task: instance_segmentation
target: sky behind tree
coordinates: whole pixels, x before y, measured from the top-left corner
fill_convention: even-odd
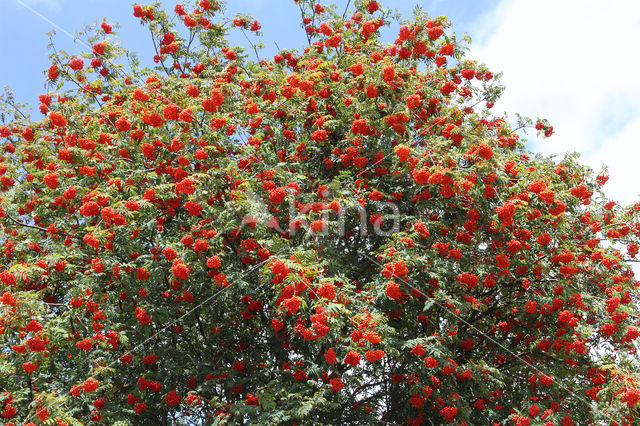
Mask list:
[[[635,71],[640,69],[640,56],[635,53],[634,43],[640,39],[640,2],[629,0],[609,0],[606,5],[594,0],[462,0],[381,1],[383,6],[397,9],[407,18],[417,3],[432,16],[446,15],[453,24],[453,31],[460,37],[466,33],[473,39],[469,57],[486,63],[494,73],[503,72],[502,81],[506,88],[503,98],[493,107],[497,114],[517,112],[532,117],[548,117],[556,132],[550,139],[536,139],[534,132],[529,133],[530,146],[537,152],[560,155],[568,151],[581,152],[582,160],[598,171],[603,164],[608,164],[611,179],[605,187],[609,196],[622,202],[640,201],[637,182],[640,177],[637,164],[640,153],[640,79],[635,78]],[[0,55],[5,60],[0,70],[0,85],[12,87],[18,100],[37,106],[37,95],[44,91],[44,77],[42,73],[48,66],[46,46],[50,39],[44,34],[56,28],[56,47],[77,54],[84,48],[65,33],[73,34],[85,25],[103,21],[118,22],[123,26],[117,32],[122,45],[140,54],[147,63],[152,55],[149,32],[132,15],[132,3],[128,1],[73,0],[0,0],[3,10],[0,20]],[[234,0],[229,2],[227,16],[232,17],[237,13],[251,13],[262,25],[265,57],[276,52],[278,48],[300,48],[307,42],[299,23],[299,12],[292,0]],[[248,43],[237,33],[233,42],[243,45]],[[335,1],[341,11],[347,0]],[[164,1],[171,11],[175,2]],[[35,108],[33,118],[40,117]]]

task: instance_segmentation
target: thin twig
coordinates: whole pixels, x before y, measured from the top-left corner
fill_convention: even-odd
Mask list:
[[[348,11],[348,9],[350,5],[351,0],[348,0],[346,5],[345,8],[344,12],[342,16],[342,20],[344,21],[346,17],[346,15]]]

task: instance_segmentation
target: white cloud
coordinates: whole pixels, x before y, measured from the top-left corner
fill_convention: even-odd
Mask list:
[[[640,3],[621,0],[611,0],[605,3],[593,0],[502,0],[497,8],[481,17],[476,24],[476,44],[472,46],[472,56],[486,63],[492,70],[505,72],[502,80],[506,87],[502,100],[496,104],[496,112],[519,112],[534,118],[541,116],[550,120],[556,132],[553,137],[535,144],[535,150],[548,154],[575,151],[582,153],[582,159],[597,170],[603,162],[610,166],[611,180],[606,186],[609,195],[620,201],[630,202],[635,199],[637,192],[635,182],[639,178],[635,161],[640,155],[640,81],[635,74],[640,71],[640,60],[634,45],[640,38]]]
[[[640,201],[640,178],[640,135],[640,116],[616,134],[606,139],[605,144],[593,154],[584,159],[590,164],[598,165],[605,162],[609,167],[610,179],[605,186],[606,192],[612,199],[629,203]]]

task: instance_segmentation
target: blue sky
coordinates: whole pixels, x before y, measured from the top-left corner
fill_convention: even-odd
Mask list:
[[[546,154],[561,154],[566,151],[580,151],[583,160],[597,170],[605,163],[609,165],[611,177],[607,190],[610,197],[625,202],[638,200],[640,173],[637,165],[640,154],[640,79],[635,75],[640,68],[640,60],[634,45],[640,38],[640,0],[608,0],[605,8],[599,0],[380,0],[385,7],[398,8],[406,17],[417,3],[432,16],[445,15],[453,22],[453,29],[458,35],[469,34],[474,41],[470,56],[486,63],[495,72],[504,72],[503,82],[507,87],[504,97],[494,108],[496,113],[517,112],[534,117],[547,117],[555,127],[556,134],[549,140],[538,140],[530,133],[533,149]],[[47,69],[46,46],[49,40],[44,34],[54,28],[51,22],[72,34],[83,26],[106,18],[108,22],[119,22],[123,27],[118,31],[121,43],[135,52],[149,52],[150,40],[147,32],[132,15],[132,2],[119,0],[0,0],[3,10],[0,20],[0,56],[4,60],[0,70],[0,86],[11,86],[19,100],[37,105],[37,95],[43,91],[43,70]],[[298,24],[299,15],[292,0],[231,0],[228,8],[229,16],[249,10],[261,23],[268,55],[274,52],[276,43],[282,48],[301,47],[304,35]],[[58,28],[56,45],[69,52],[78,52],[82,49]],[[332,2],[344,8],[346,0]],[[174,2],[164,1],[172,10]],[[239,38],[236,43],[246,44]]]
[[[6,12],[0,16],[0,35],[4,41],[0,45],[1,58],[17,58],[10,66],[0,67],[0,84],[11,86],[20,100],[33,101],[43,88],[42,71],[48,67],[46,46],[50,39],[44,34],[55,28],[52,23],[72,34],[87,24],[100,23],[104,17],[109,22],[119,22],[122,26],[118,35],[123,45],[136,52],[149,51],[151,43],[148,33],[132,14],[132,2],[125,0],[0,0]],[[248,12],[261,22],[264,36],[265,52],[272,54],[276,51],[276,44],[282,48],[302,47],[306,41],[304,33],[299,26],[299,10],[292,0],[230,0],[227,7],[229,16]],[[455,24],[455,31],[461,35],[471,31],[476,16],[498,4],[498,0],[451,1],[443,0],[413,1],[396,0],[383,2],[385,6],[399,9],[404,16],[410,16],[414,6],[418,4],[432,16],[447,15]],[[70,37],[57,28],[56,44],[69,52],[78,52],[83,46],[75,45]],[[332,1],[343,10],[347,0]],[[176,2],[163,0],[171,11]],[[239,44],[247,44],[241,37],[235,41]]]

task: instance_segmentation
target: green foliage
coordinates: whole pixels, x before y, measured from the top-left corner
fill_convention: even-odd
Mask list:
[[[605,199],[601,188],[608,178],[580,164],[576,153],[557,160],[528,152],[519,132],[533,129],[550,137],[554,128],[545,120],[516,116],[515,127],[491,111],[504,89],[485,65],[467,58],[469,38],[457,39],[446,17],[431,18],[419,8],[407,22],[373,1],[355,0],[352,11],[340,11],[305,0],[296,1],[309,44],[298,51],[281,51],[271,60],[261,60],[260,24],[247,14],[225,19],[223,3],[207,0],[168,12],[158,5],[134,6],[134,14],[151,34],[155,55],[152,69],[121,45],[108,23],[87,27],[77,36],[89,49],[77,57],[50,45],[52,66],[45,74],[49,94],[41,96],[43,119],[31,122],[8,90],[0,100],[2,155],[0,166],[0,283],[0,414],[9,422],[140,424],[495,424],[587,424],[608,421],[633,424],[638,408],[637,314],[638,284],[629,265],[638,255],[640,205],[621,206]],[[230,31],[245,33],[248,46],[229,46]],[[398,36],[387,45],[381,31],[391,28]]]

